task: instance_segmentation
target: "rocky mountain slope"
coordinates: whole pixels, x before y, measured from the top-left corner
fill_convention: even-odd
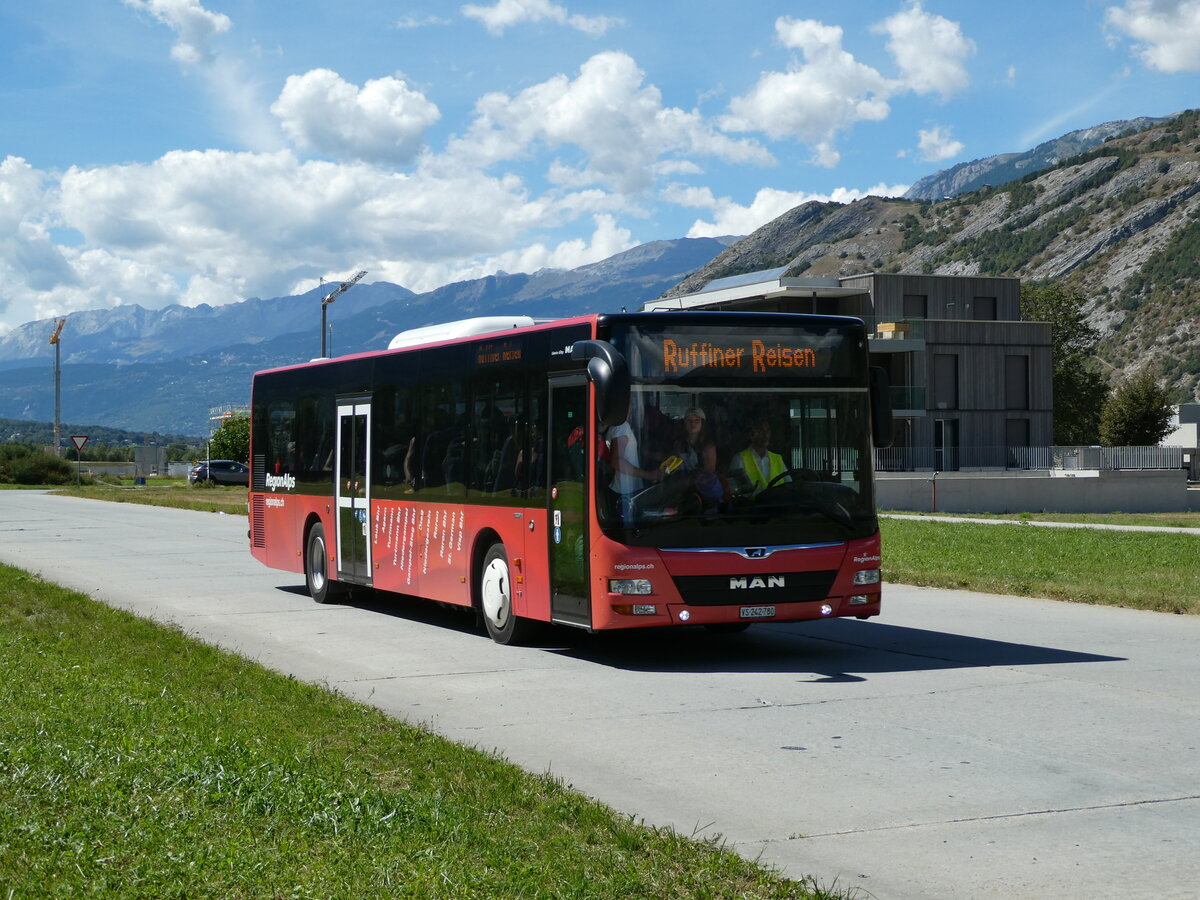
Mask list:
[[[1061,161],[1085,152],[1111,138],[1127,133],[1137,132],[1168,121],[1172,116],[1158,118],[1140,117],[1135,119],[1114,121],[1075,131],[1042,143],[1027,152],[1006,153],[958,164],[947,169],[922,178],[915,182],[904,195],[906,199],[929,200],[943,200],[991,185],[1003,184],[1055,165]]]
[[[797,207],[738,242],[663,296],[695,291],[710,279],[788,265],[790,275],[843,276],[875,271],[954,275],[1008,275],[1030,280],[1058,280],[1086,295],[1088,318],[1105,335],[1099,351],[1112,382],[1147,366],[1179,401],[1200,399],[1200,111],[1188,111],[1138,132],[1111,138],[1088,151],[1006,184],[984,188],[943,201],[867,198],[850,204],[810,203]]]

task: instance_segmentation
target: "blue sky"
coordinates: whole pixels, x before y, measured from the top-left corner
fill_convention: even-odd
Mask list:
[[[803,201],[902,193],[916,179],[959,162],[1015,150],[1084,126],[1200,106],[1200,0],[1071,0],[990,4],[945,0],[601,2],[578,0],[477,0],[473,3],[288,0],[0,0],[0,329],[93,307],[215,304],[289,294],[366,269],[368,281],[389,280],[419,291],[492,272],[580,266],[649,240],[746,233]]]

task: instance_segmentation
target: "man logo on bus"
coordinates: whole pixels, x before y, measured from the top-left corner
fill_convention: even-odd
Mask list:
[[[780,588],[785,587],[785,576],[779,575],[772,575],[765,578],[757,576],[752,578],[740,577],[731,577],[729,584],[730,589]]]
[[[757,547],[753,548],[745,548],[745,554],[747,558],[756,559],[766,558],[767,552],[765,547]]]

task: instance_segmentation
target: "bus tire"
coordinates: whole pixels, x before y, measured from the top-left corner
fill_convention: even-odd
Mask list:
[[[328,554],[324,529],[322,523],[315,523],[311,529],[307,540],[305,558],[306,587],[311,597],[318,603],[331,603],[343,593],[342,586],[328,578]]]
[[[488,550],[481,563],[477,579],[479,603],[479,611],[489,635],[495,642],[506,645],[521,643],[529,637],[533,627],[532,623],[515,615],[513,608],[512,580],[504,544],[496,541]]]

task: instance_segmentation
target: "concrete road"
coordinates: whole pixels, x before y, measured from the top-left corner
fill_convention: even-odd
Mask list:
[[[498,752],[534,772],[548,771],[629,815],[690,834],[722,835],[735,850],[801,875],[880,898],[1196,897],[1200,881],[1200,619],[982,594],[888,586],[882,619],[755,627],[743,635],[718,637],[701,631],[591,636],[569,632],[533,648],[501,648],[474,631],[470,617],[421,604],[373,600],[321,608],[303,594],[301,577],[262,568],[248,554],[244,518],[0,491],[0,558],[122,608],[181,626],[188,633],[303,679],[321,683],[456,740]]]

